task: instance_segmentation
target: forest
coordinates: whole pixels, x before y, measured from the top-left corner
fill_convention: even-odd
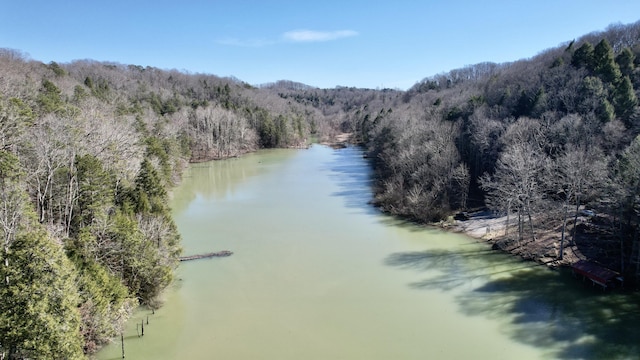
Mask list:
[[[182,170],[191,162],[232,157],[261,148],[305,146],[311,135],[329,134],[315,109],[288,103],[278,96],[233,79],[223,79],[212,75],[190,74],[147,67],[96,62],[85,60],[64,64],[36,62],[16,50],[0,50],[0,232],[2,236],[0,301],[0,358],[81,358],[94,352],[119,333],[134,308],[141,303],[152,308],[160,306],[159,295],[170,283],[181,252],[180,237],[172,220],[167,202],[171,189],[180,179]]]
[[[499,244],[503,248],[517,248],[532,259],[552,256],[561,262],[566,248],[577,245],[588,233],[599,239],[583,249],[584,254],[626,274],[630,286],[638,286],[640,277],[640,106],[640,22],[627,25],[617,24],[509,64],[481,63],[425,78],[408,90],[343,88],[321,89],[290,81],[253,86],[234,78],[88,60],[44,64],[15,49],[0,49],[0,275],[0,359],[49,358],[84,359],[118,334],[135,307],[141,304],[154,308],[161,305],[161,292],[170,284],[181,253],[180,238],[166,202],[188,163],[234,157],[263,148],[305,147],[314,142],[331,140],[338,133],[351,133],[351,142],[364,147],[375,171],[375,205],[388,213],[419,222],[430,223],[446,220],[463,211],[482,208],[513,217]],[[541,234],[552,227],[560,230],[557,248],[531,251]],[[585,214],[591,219],[586,222],[577,220]]]

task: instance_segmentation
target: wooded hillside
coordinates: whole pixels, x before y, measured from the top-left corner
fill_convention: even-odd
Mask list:
[[[167,195],[188,162],[232,157],[263,147],[295,147],[307,145],[310,136],[322,137],[326,131],[317,119],[316,110],[289,103],[270,92],[254,88],[237,80],[136,66],[84,61],[62,64],[32,61],[18,51],[0,50],[0,233],[2,237],[0,303],[0,358],[77,358],[92,352],[118,333],[134,307],[139,303],[158,307],[158,295],[169,284],[181,250],[179,237],[167,206]]]
[[[487,207],[497,214],[508,214],[517,221],[506,230],[500,245],[532,258],[556,258],[562,263],[566,245],[575,246],[581,237],[590,241],[579,243],[583,256],[597,260],[637,281],[640,270],[640,244],[638,240],[639,183],[640,111],[638,106],[640,93],[640,23],[628,25],[613,25],[603,32],[593,33],[542,52],[532,58],[504,64],[482,63],[426,78],[405,92],[386,89],[378,91],[350,89],[296,91],[280,94],[286,98],[317,107],[325,114],[342,113],[340,129],[353,132],[368,150],[377,174],[376,203],[385,211],[422,222],[439,221],[463,209]],[[539,234],[550,230],[558,231],[557,245],[543,249],[535,249]]]
[[[188,162],[232,157],[264,147],[304,147],[314,139],[327,139],[340,132],[353,132],[353,139],[366,147],[376,171],[376,204],[389,213],[424,222],[437,221],[468,208],[486,207],[518,219],[504,240],[506,245],[526,246],[536,240],[536,234],[550,226],[561,226],[562,234],[555,257],[562,258],[564,247],[576,242],[577,234],[594,232],[600,240],[586,253],[637,279],[640,272],[640,241],[638,235],[640,203],[640,23],[614,26],[542,52],[532,58],[504,64],[482,63],[426,78],[407,91],[346,88],[319,89],[287,80],[256,87],[235,79],[138,66],[81,60],[66,64],[37,62],[16,50],[0,49],[0,233],[2,240],[0,275],[0,358],[83,358],[117,334],[134,307],[140,303],[158,307],[158,295],[171,281],[180,251],[180,240],[167,205],[167,195]],[[590,210],[588,223],[577,220],[583,209]]]

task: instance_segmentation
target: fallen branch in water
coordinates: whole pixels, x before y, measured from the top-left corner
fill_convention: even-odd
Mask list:
[[[179,258],[179,261],[186,261],[199,259],[215,257],[225,257],[229,256],[233,254],[233,252],[226,250],[222,251],[209,253],[188,256],[184,256]]]

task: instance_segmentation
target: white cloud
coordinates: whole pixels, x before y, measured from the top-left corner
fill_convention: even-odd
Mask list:
[[[351,30],[325,31],[301,30],[295,30],[283,33],[279,40],[263,39],[249,39],[227,38],[222,38],[215,41],[217,43],[221,45],[243,47],[262,47],[272,45],[283,42],[294,42],[298,43],[307,42],[324,42],[349,37],[358,36],[358,32]]]
[[[301,30],[295,30],[293,31],[286,32],[283,34],[283,38],[288,41],[295,42],[321,42],[334,40],[342,38],[357,36],[359,34],[355,31],[351,30],[325,31]]]

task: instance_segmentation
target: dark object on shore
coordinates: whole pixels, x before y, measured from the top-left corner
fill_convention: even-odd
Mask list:
[[[186,261],[199,259],[215,257],[225,257],[229,256],[233,254],[233,252],[226,250],[222,251],[209,253],[180,257],[179,260],[182,261]]]
[[[454,215],[454,219],[456,220],[463,221],[469,220],[469,214],[466,212],[459,212]]]
[[[583,275],[583,280],[590,279],[593,283],[593,285],[601,285],[604,291],[608,287],[614,287],[617,285],[622,285],[623,279],[619,273],[593,262],[584,260],[580,260],[572,265],[572,268],[574,275]]]

